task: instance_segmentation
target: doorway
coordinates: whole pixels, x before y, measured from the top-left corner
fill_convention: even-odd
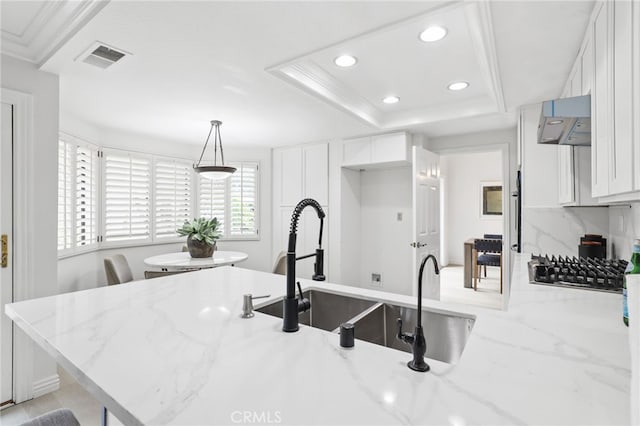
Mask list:
[[[461,303],[497,309],[502,309],[504,305],[504,288],[508,280],[508,275],[504,260],[508,257],[509,251],[508,236],[504,235],[507,229],[508,213],[504,211],[508,202],[509,181],[504,171],[504,151],[498,148],[484,151],[460,151],[448,153],[441,153],[441,170],[443,182],[441,209],[442,256],[441,301]],[[502,265],[473,267],[473,258],[477,252],[473,250],[475,239],[501,239],[502,252],[497,255],[497,259],[503,259]]]
[[[12,191],[13,181],[12,177],[13,149],[13,105],[2,102],[0,154],[0,230],[1,238],[0,283],[0,305],[4,312],[4,305],[13,301],[13,274],[11,250],[13,242],[13,214]],[[0,356],[0,407],[13,403],[13,330],[12,321],[2,313],[0,317],[0,341],[1,345]]]

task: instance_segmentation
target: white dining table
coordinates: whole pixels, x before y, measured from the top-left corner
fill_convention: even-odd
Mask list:
[[[176,252],[153,256],[148,258],[144,259],[144,263],[148,266],[166,271],[173,270],[189,270],[210,268],[227,265],[233,265],[244,261],[248,258],[248,254],[241,252],[216,250],[212,257],[202,258],[192,258],[189,252]]]

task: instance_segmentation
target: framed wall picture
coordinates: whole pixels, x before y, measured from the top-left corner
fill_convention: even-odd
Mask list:
[[[502,215],[502,206],[503,188],[501,182],[481,182],[481,192],[480,197],[481,203],[480,210],[482,218],[500,218]]]

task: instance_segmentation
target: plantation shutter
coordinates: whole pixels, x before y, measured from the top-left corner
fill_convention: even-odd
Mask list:
[[[209,218],[217,218],[220,224],[218,228],[222,236],[226,236],[226,217],[225,213],[226,199],[226,183],[227,179],[221,180],[211,180],[198,175],[199,185],[199,216]]]
[[[76,247],[86,246],[93,244],[97,244],[97,216],[98,212],[97,201],[98,175],[98,153],[97,148],[87,145],[77,145],[75,148],[75,198],[75,243]]]
[[[111,150],[104,152],[104,242],[135,240],[140,241],[151,241],[150,225],[151,162],[148,156],[121,151]]]
[[[73,144],[65,142],[60,140],[58,150],[58,203],[57,250],[71,249],[72,245],[72,237],[71,233],[73,218],[73,206],[72,202],[73,190],[72,180],[73,174]]]
[[[257,228],[256,221],[257,187],[258,168],[256,163],[242,163],[233,166],[237,167],[237,171],[229,178],[230,212],[231,223],[229,236],[251,236],[256,235]]]
[[[155,238],[170,238],[178,236],[176,230],[183,225],[184,221],[191,219],[191,198],[192,186],[191,181],[192,167],[189,163],[172,159],[156,158],[155,163],[154,194],[155,208],[154,206]]]

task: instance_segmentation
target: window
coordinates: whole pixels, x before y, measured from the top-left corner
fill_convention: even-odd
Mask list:
[[[58,154],[58,254],[64,256],[106,246],[110,247],[170,242],[178,241],[177,229],[195,216],[216,217],[220,220],[222,239],[258,239],[258,162],[244,162],[233,164],[238,170],[227,180],[208,180],[194,174],[191,161],[113,149],[103,149],[71,136],[60,134]]]
[[[97,231],[98,223],[97,219],[98,163],[98,150],[95,146],[66,135],[59,140],[58,165],[58,250],[72,252],[76,249],[97,244]]]
[[[75,239],[76,247],[86,246],[94,244],[97,244],[97,236],[98,223],[97,219],[98,211],[97,204],[98,172],[98,152],[97,147],[86,145],[76,145],[75,174],[76,179],[75,186]]]
[[[176,229],[182,226],[185,220],[189,220],[192,215],[191,203],[192,181],[193,172],[191,163],[180,160],[156,157],[155,161],[154,194],[154,234],[156,239],[177,238]]]
[[[104,229],[103,238],[105,242],[118,242],[135,240],[138,242],[151,240],[151,222],[150,218],[151,204],[151,161],[149,156],[122,151],[110,150],[104,150],[104,200]]]
[[[73,219],[72,196],[72,192],[73,151],[73,144],[60,140],[58,151],[58,226],[57,235],[58,237],[57,250],[64,250],[72,248],[72,240],[71,231]]]
[[[199,215],[207,217],[217,217],[221,224],[222,238],[233,239],[252,239],[258,236],[257,220],[258,190],[258,164],[253,162],[229,164],[238,169],[232,176],[224,180],[210,180],[199,176]]]

